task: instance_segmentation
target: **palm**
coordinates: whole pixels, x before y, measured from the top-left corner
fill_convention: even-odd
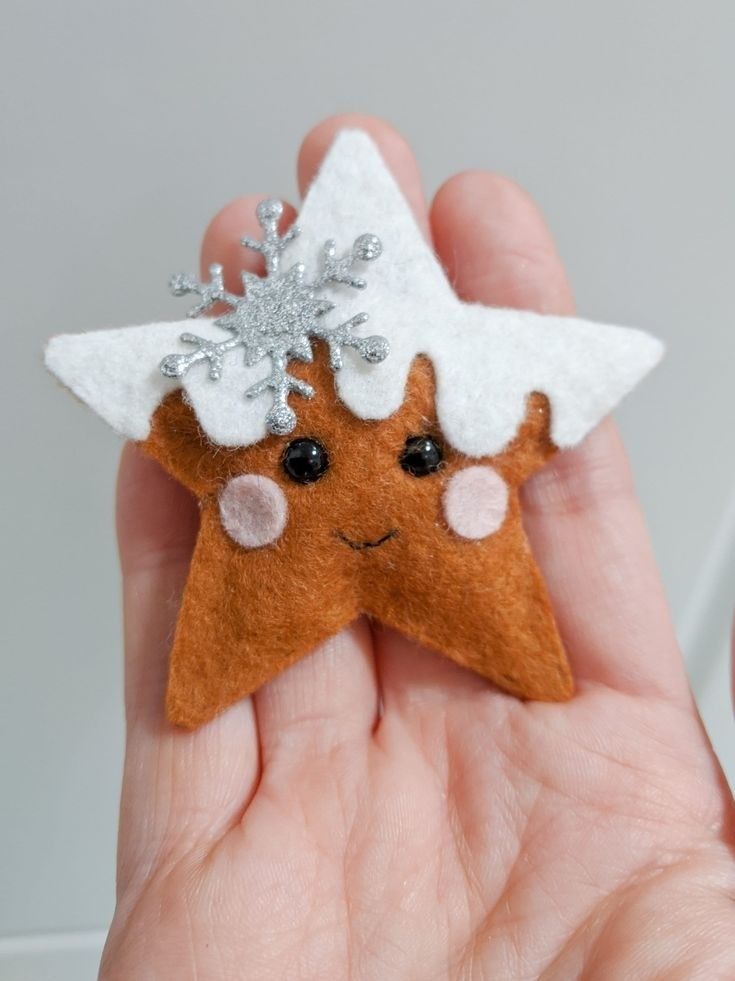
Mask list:
[[[363,979],[730,977],[735,959],[726,952],[735,919],[728,905],[734,871],[725,832],[731,801],[691,704],[615,434],[609,425],[532,482],[526,496],[527,529],[549,579],[558,617],[579,681],[579,694],[567,705],[524,704],[489,689],[485,682],[397,636],[361,622],[195,734],[172,731],[161,718],[171,601],[186,574],[193,524],[191,502],[152,465],[129,450],[121,478],[121,526],[128,612],[128,750],[121,822],[119,905],[102,969],[104,978],[358,978]],[[468,280],[466,293],[487,302],[563,305],[555,260],[538,225],[525,228],[527,253],[548,265],[536,296],[514,266],[519,252],[509,240],[507,259],[489,241],[484,260],[507,275],[485,288]],[[458,254],[447,228],[460,204],[439,199],[432,215],[437,249]],[[318,156],[324,127],[308,140],[303,156]],[[373,122],[387,147],[396,138]],[[221,221],[239,236],[241,222]],[[522,210],[513,221],[533,223]],[[181,513],[192,517],[182,532]],[[209,250],[227,249],[221,238]]]

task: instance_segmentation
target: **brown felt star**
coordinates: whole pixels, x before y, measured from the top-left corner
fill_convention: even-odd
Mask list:
[[[220,317],[167,323],[55,337],[47,347],[46,364],[69,388],[125,436],[137,441],[198,497],[202,524],[173,644],[168,699],[169,717],[179,725],[196,726],[275,675],[363,613],[486,676],[502,689],[525,698],[562,699],[571,695],[572,682],[544,588],[521,527],[517,488],[556,451],[578,443],[654,365],[663,351],[659,342],[640,331],[463,302],[455,295],[380,154],[365,133],[345,130],[338,135],[305,199],[296,230],[280,234],[278,201],[262,201],[257,211],[263,237],[242,243],[264,254],[266,277],[243,274],[243,292],[229,293],[215,264],[206,283],[181,275],[172,281],[175,294],[197,293],[196,315],[224,302],[229,309]]]
[[[520,484],[552,455],[547,399],[534,395],[517,436],[504,452],[491,459],[469,460],[447,446],[436,421],[433,372],[427,359],[419,359],[412,368],[405,402],[397,413],[382,422],[364,422],[339,403],[323,350],[302,373],[322,395],[301,408],[297,430],[287,437],[271,436],[245,449],[222,450],[204,438],[191,408],[175,393],[156,411],[145,449],[196,495],[201,503],[201,527],[179,617],[171,658],[167,705],[170,721],[193,728],[255,689],[364,613],[480,673],[504,690],[525,698],[559,700],[572,695],[572,680],[542,581],[522,528],[517,490]],[[287,519],[281,535],[271,544],[249,549],[236,542],[224,528],[219,503],[229,482],[246,473],[274,480],[287,500]],[[507,511],[498,530],[481,540],[464,539],[448,525],[444,501],[453,477],[471,464],[490,465],[508,487]],[[328,452],[329,466],[318,480],[303,485],[290,478],[283,464],[284,450],[292,441],[306,437],[316,441]],[[430,435],[443,450],[443,460],[437,471],[415,477],[399,463],[408,437]]]

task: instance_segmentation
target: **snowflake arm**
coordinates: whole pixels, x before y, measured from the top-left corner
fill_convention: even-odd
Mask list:
[[[258,203],[256,210],[256,215],[264,233],[263,240],[257,240],[245,235],[241,240],[241,244],[245,247],[261,253],[265,261],[267,276],[275,275],[279,268],[281,255],[286,248],[299,234],[299,227],[293,224],[283,236],[279,235],[277,225],[283,213],[283,203],[277,200],[269,199]]]
[[[330,284],[342,284],[358,289],[365,289],[367,284],[364,279],[354,276],[352,272],[352,266],[357,262],[371,261],[379,257],[382,252],[382,246],[380,240],[374,234],[366,233],[356,239],[350,252],[339,258],[336,253],[336,242],[331,239],[324,243],[322,257],[323,269],[321,275],[314,284],[316,289]]]
[[[290,375],[287,370],[287,354],[271,354],[272,369],[270,374],[250,387],[245,394],[247,398],[255,398],[268,390],[274,391],[273,403],[266,416],[266,425],[269,431],[277,435],[285,435],[292,431],[296,424],[296,415],[288,404],[288,396],[292,391],[310,400],[315,394],[312,386],[302,380]]]
[[[356,350],[368,363],[375,364],[385,359],[389,352],[389,345],[387,339],[378,335],[374,335],[367,337],[360,337],[352,334],[352,328],[360,325],[369,319],[367,313],[359,313],[348,320],[332,328],[323,327],[316,325],[313,331],[314,336],[324,340],[328,344],[330,357],[330,366],[334,372],[338,370],[343,366],[342,349],[346,347]]]
[[[240,345],[242,341],[237,337],[233,337],[221,342],[214,342],[200,336],[188,332],[181,335],[181,341],[197,346],[195,350],[189,354],[175,354],[169,355],[161,361],[160,370],[165,376],[173,378],[182,377],[194,363],[205,360],[209,361],[209,377],[213,380],[217,380],[221,377],[224,353]]]
[[[221,264],[216,263],[209,266],[210,279],[209,283],[203,283],[185,274],[178,274],[172,277],[170,284],[171,293],[176,296],[181,296],[189,294],[198,294],[202,300],[188,311],[187,316],[191,318],[195,318],[217,303],[223,302],[232,308],[236,308],[242,298],[230,293],[224,288],[223,277],[223,268]]]

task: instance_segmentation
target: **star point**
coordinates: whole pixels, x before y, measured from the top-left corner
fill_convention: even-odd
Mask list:
[[[242,240],[265,257],[266,277],[242,272],[243,296],[225,290],[222,265],[212,264],[207,284],[180,274],[170,284],[175,295],[197,294],[196,316],[218,303],[232,308],[220,318],[199,317],[195,335],[190,320],[53,338],[45,353],[48,368],[124,436],[135,440],[200,499],[202,522],[173,645],[167,705],[172,721],[192,728],[255,689],[363,613],[369,615],[481,674],[505,691],[524,698],[561,699],[572,694],[571,676],[544,587],[523,534],[517,488],[555,452],[580,441],[659,360],[663,346],[642,331],[465,302],[458,298],[377,148],[365,133],[344,130],[336,139],[306,197],[296,230],[277,231],[283,205],[268,198],[256,208],[263,238]],[[321,455],[322,471],[303,487],[284,471],[286,439],[312,441]],[[400,464],[408,441],[426,434],[443,445],[443,464],[419,476]],[[268,486],[242,512],[243,522],[264,521],[257,534],[233,534],[232,513],[223,519],[223,492],[233,507],[246,507],[237,495]],[[462,490],[467,487],[506,488],[485,507],[485,519],[461,513]],[[354,332],[368,320],[376,333],[366,337]],[[265,533],[269,519],[279,534],[272,542]],[[286,248],[292,263],[284,273],[280,264]]]

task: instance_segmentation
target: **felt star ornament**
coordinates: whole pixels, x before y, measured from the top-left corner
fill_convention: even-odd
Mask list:
[[[523,481],[559,450],[579,442],[660,359],[661,343],[641,331],[462,302],[456,297],[377,149],[365,133],[349,130],[339,133],[305,199],[297,227],[280,235],[281,204],[268,200],[257,206],[262,237],[242,244],[264,254],[266,276],[244,273],[242,294],[226,291],[220,266],[211,267],[209,283],[177,275],[172,291],[199,296],[194,316],[222,303],[227,311],[215,318],[156,324],[57,337],[48,344],[46,362],[52,372],[121,434],[136,441],[199,498],[201,524],[171,652],[166,711],[172,723],[194,728],[251,692],[364,613],[479,673],[508,693],[527,699],[563,700],[573,693],[573,683],[542,580],[522,529],[518,492]]]

